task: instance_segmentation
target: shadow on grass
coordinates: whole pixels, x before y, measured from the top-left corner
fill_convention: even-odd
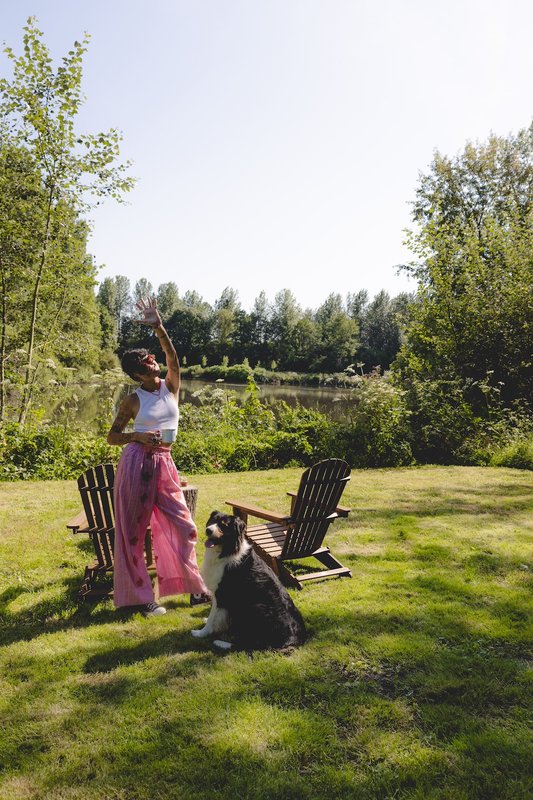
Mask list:
[[[97,781],[98,764],[105,764],[105,785],[101,784],[101,796],[130,796],[143,800],[153,796],[156,775],[158,797],[183,797],[194,800],[215,794],[226,800],[239,795],[250,800],[333,797],[345,800],[400,797],[524,798],[527,743],[513,726],[501,731],[502,720],[513,721],[525,692],[526,642],[518,646],[498,632],[481,634],[469,620],[471,592],[428,575],[404,583],[418,598],[408,607],[394,611],[360,611],[355,596],[343,603],[348,583],[332,582],[327,594],[340,596],[336,608],[325,602],[305,612],[312,638],[293,658],[261,653],[255,661],[244,661],[237,653],[222,659],[212,654],[210,642],[192,640],[189,631],[153,631],[151,638],[128,645],[102,642],[106,650],[90,655],[69,684],[70,711],[61,722],[63,741],[75,741],[74,752],[63,766],[43,730],[36,728],[21,741],[13,738],[5,762],[9,770],[46,758],[50,765],[40,776],[41,798]],[[21,706],[66,680],[64,672],[54,670],[59,654],[34,656],[41,670],[37,682],[20,686],[19,705],[11,706],[5,722],[16,730]],[[90,733],[94,724],[96,732],[117,730],[115,738]],[[501,609],[494,605],[487,612],[501,619]],[[117,619],[114,611],[103,611],[104,620]],[[432,794],[436,785],[445,789],[444,794]],[[89,738],[92,758],[86,757]]]
[[[214,794],[222,800],[310,800],[329,796],[345,800],[407,799],[526,800],[529,750],[525,726],[528,702],[527,675],[529,652],[527,591],[523,584],[504,587],[495,580],[517,566],[512,558],[480,550],[453,551],[444,545],[414,541],[406,573],[385,561],[391,580],[380,573],[379,556],[343,555],[352,566],[367,565],[363,585],[355,578],[307,587],[292,596],[303,611],[312,638],[290,657],[259,653],[253,661],[232,653],[223,658],[212,652],[210,641],[192,639],[189,630],[169,630],[168,624],[119,626],[132,612],[118,613],[108,605],[78,605],[74,600],[80,575],[36,588],[35,594],[56,587],[54,597],[12,614],[8,609],[26,590],[15,583],[0,594],[3,642],[29,640],[43,634],[115,622],[108,629],[73,640],[71,655],[62,652],[67,636],[11,650],[6,673],[11,694],[4,711],[7,746],[1,761],[12,776],[17,769],[29,779],[33,798],[85,796],[201,800]],[[436,497],[437,514],[446,515],[492,511],[497,502],[520,509],[527,495],[501,483],[501,498],[479,490],[475,502],[447,503]],[[408,513],[400,502],[395,510],[373,512],[368,516],[383,522],[387,537],[402,534]],[[430,501],[416,507],[406,499],[415,517],[436,515]],[[470,584],[467,573],[487,580]],[[201,618],[207,610],[199,607],[191,616]],[[389,521],[396,519],[401,529],[395,531]],[[181,608],[174,599],[168,607]]]
[[[27,641],[44,634],[125,620],[138,611],[136,608],[115,610],[106,602],[92,603],[77,601],[77,593],[80,585],[79,576],[69,578],[65,578],[59,585],[57,581],[47,582],[29,590],[23,586],[10,586],[0,596],[0,645],[8,645],[20,641]],[[60,588],[55,597],[43,600],[26,609],[14,613],[9,611],[8,605],[22,595],[27,593],[36,594],[52,587]]]
[[[190,635],[167,633],[145,645],[113,650],[87,659],[84,674],[108,672],[110,682],[77,686],[76,697],[87,710],[108,708],[113,714],[128,713],[136,697],[144,704],[151,702],[162,711],[153,715],[148,734],[144,727],[113,748],[113,762],[106,765],[106,781],[138,798],[149,797],[147,787],[147,765],[156,778],[160,797],[202,798],[218,791],[221,798],[314,798],[332,795],[339,798],[377,798],[398,796],[431,797],[436,784],[449,787],[442,796],[497,798],[522,796],[527,750],[525,738],[499,728],[502,719],[516,708],[525,689],[524,666],[514,655],[491,650],[491,635],[481,642],[465,621],[448,615],[443,638],[436,614],[420,622],[416,608],[402,614],[364,613],[340,608],[330,615],[320,611],[310,615],[311,629],[319,631],[318,652],[304,646],[297,660],[278,661],[277,654],[264,654],[248,665],[231,655],[223,672],[220,660],[206,653],[190,652]],[[145,674],[112,674],[113,670],[157,656],[181,653],[184,659],[170,669],[147,666]],[[82,757],[66,775],[59,770],[48,786],[50,792],[68,784],[74,769],[89,779]],[[178,688],[184,696],[169,707],[168,696],[174,694],[176,677],[184,679]],[[362,721],[370,721],[371,739],[359,739]],[[238,677],[232,676],[231,663],[238,665]],[[401,736],[402,746],[397,753],[395,736]],[[372,740],[385,742],[383,752]],[[335,649],[349,643],[350,652]],[[385,746],[390,733],[391,753]]]
[[[109,672],[123,666],[127,666],[163,655],[172,655],[178,653],[197,656],[199,664],[203,659],[203,655],[208,650],[212,649],[210,641],[198,642],[188,631],[169,631],[157,638],[152,638],[142,643],[128,647],[120,647],[114,646],[108,650],[89,657],[86,662],[83,671],[84,673]]]

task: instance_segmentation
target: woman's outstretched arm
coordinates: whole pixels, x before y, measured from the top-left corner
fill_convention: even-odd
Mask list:
[[[140,299],[136,306],[143,315],[142,319],[137,320],[139,323],[149,325],[154,331],[158,339],[166,358],[167,373],[166,380],[167,387],[174,393],[178,393],[180,382],[180,366],[178,356],[165,328],[162,323],[157,307],[157,302],[155,298],[149,298],[145,299]]]

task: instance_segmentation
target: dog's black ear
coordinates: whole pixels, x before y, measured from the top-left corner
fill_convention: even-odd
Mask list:
[[[239,534],[240,535],[244,534],[246,530],[246,524],[241,518],[236,516],[234,519],[236,528]]]

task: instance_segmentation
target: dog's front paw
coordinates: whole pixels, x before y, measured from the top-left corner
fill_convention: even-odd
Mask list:
[[[196,629],[191,631],[191,635],[196,638],[204,638],[209,635],[209,631],[207,631],[205,627],[201,629]]]
[[[222,640],[213,640],[213,645],[218,648],[226,651],[232,649],[232,643]]]

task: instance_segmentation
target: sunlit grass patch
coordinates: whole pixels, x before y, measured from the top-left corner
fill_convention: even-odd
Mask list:
[[[5,723],[0,734],[1,800],[163,800],[202,800],[206,797],[294,800],[307,798],[445,800],[525,799],[529,791],[527,764],[531,686],[532,487],[530,474],[506,469],[426,468],[355,472],[342,502],[354,508],[350,518],[334,523],[325,542],[352,571],[353,578],[316,582],[291,595],[303,613],[310,635],[307,643],[287,656],[276,653],[215,653],[209,641],[191,639],[190,630],[199,626],[207,608],[188,606],[188,598],[166,598],[168,614],[157,619],[116,612],[110,602],[79,606],[74,593],[91,556],[86,539],[69,535],[64,526],[79,505],[75,483],[20,484],[0,485],[0,689],[0,712]],[[289,509],[285,491],[297,487],[301,470],[199,476],[198,524],[202,526],[213,508],[223,508],[226,497],[240,497],[274,509]]]

